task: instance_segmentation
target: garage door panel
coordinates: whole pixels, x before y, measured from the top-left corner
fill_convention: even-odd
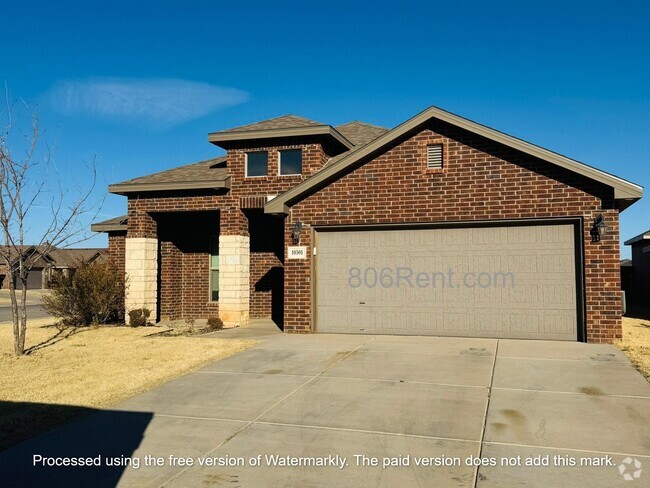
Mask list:
[[[317,236],[316,289],[317,327],[320,332],[342,332],[554,339],[577,340],[577,324],[575,251],[572,225],[525,226],[376,231],[319,232]],[[362,285],[355,289],[349,286],[349,272],[352,267],[357,268]],[[410,270],[409,280],[396,280],[399,268]],[[390,276],[388,283],[381,280],[382,270]],[[422,283],[416,280],[421,273],[425,279]]]

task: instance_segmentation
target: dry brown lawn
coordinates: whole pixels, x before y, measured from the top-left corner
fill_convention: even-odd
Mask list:
[[[650,381],[650,321],[625,317],[623,319],[623,338],[614,342],[629,358],[638,370]]]
[[[58,328],[52,325],[53,319],[39,319],[28,324],[27,345],[32,350],[27,356],[14,357],[12,327],[7,323],[0,323],[0,449],[41,432],[85,410],[81,407],[97,408],[108,407],[118,402],[210,363],[232,355],[251,347],[256,341],[161,336],[156,333],[165,329],[158,327],[133,328],[122,327]]]

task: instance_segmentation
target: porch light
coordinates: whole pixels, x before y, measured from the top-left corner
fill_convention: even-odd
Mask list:
[[[300,243],[300,234],[302,230],[303,225],[301,221],[299,220],[297,221],[296,221],[293,227],[291,234],[291,240],[293,245],[296,245]]]
[[[595,219],[590,231],[590,233],[592,242],[597,242],[601,241],[601,238],[605,236],[609,230],[609,226],[606,224],[604,216],[601,214]]]

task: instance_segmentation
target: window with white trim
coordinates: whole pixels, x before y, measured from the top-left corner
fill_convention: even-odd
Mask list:
[[[302,174],[302,149],[288,149],[279,151],[279,175],[298,175]]]
[[[210,301],[215,302],[219,300],[219,236],[211,236],[210,239]]]
[[[443,144],[428,144],[427,147],[427,169],[443,169]]]
[[[264,151],[255,151],[251,152],[246,152],[246,177],[254,177],[267,176],[268,166],[268,152]]]

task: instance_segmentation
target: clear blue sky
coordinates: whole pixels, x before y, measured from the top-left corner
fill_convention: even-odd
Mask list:
[[[206,133],[290,112],[334,125],[357,119],[391,128],[428,106],[435,105],[613,173],[650,188],[650,50],[649,7],[647,2],[538,2],[383,2],[241,2],[115,1],[108,3],[59,1],[3,2],[1,8],[0,79],[5,80],[13,94],[38,105],[45,137],[56,139],[56,163],[61,173],[85,182],[83,163],[96,156],[101,174],[97,197],[105,192],[105,185],[221,154],[219,149],[207,143]],[[623,240],[650,228],[650,195],[621,214]],[[126,198],[109,195],[104,204],[101,219],[126,213]],[[99,236],[85,245],[105,245],[105,237]]]

